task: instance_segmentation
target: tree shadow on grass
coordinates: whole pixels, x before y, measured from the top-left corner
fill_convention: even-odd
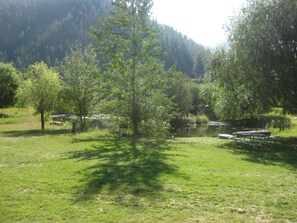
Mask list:
[[[96,164],[91,165],[83,170],[83,180],[84,186],[78,189],[76,197],[78,201],[93,199],[97,195],[104,191],[112,194],[131,195],[135,197],[141,196],[158,197],[163,188],[163,184],[160,175],[173,174],[177,171],[177,167],[174,165],[169,163],[170,156],[172,156],[165,152],[171,149],[165,141],[144,140],[112,138],[104,141],[100,140],[97,145],[93,145],[93,149],[79,151],[68,153],[68,158],[80,161],[92,161],[96,160]]]
[[[267,165],[282,165],[289,166],[294,169],[297,169],[297,137],[282,137],[284,138],[279,137],[272,141],[268,142],[265,141],[261,142],[255,142],[233,141],[223,144],[222,148],[228,149],[232,150],[235,154],[242,154],[246,155],[245,160],[256,163],[261,163]]]
[[[36,130],[18,130],[4,131],[0,133],[6,137],[32,137],[48,135],[57,135],[66,134],[70,134],[70,133],[69,129],[65,129],[47,130],[40,130],[34,129]]]

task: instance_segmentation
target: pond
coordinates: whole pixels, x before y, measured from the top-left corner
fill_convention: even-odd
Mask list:
[[[220,134],[230,134],[237,131],[248,130],[247,127],[241,126],[232,126],[227,124],[227,123],[211,121],[207,124],[203,125],[199,125],[181,128],[174,132],[175,133],[177,137],[216,137]]]

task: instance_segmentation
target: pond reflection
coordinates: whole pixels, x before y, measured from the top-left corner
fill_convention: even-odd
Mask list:
[[[230,134],[237,131],[245,130],[247,128],[245,127],[240,127],[236,126],[236,127],[220,122],[210,122],[209,124],[205,125],[199,125],[180,128],[174,131],[177,137],[216,137],[220,134]]]

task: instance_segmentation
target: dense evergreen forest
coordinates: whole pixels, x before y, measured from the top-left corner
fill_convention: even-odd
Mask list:
[[[74,43],[81,43],[83,47],[90,43],[89,32],[90,26],[97,26],[97,19],[108,14],[111,5],[110,0],[6,0],[1,0],[0,3],[0,60],[7,62],[13,62],[17,68],[24,70],[30,65],[38,61],[43,61],[50,66],[55,66],[59,64]],[[170,27],[157,24],[156,25],[160,31],[159,35],[165,55],[164,60],[166,69],[175,66],[176,70],[186,73],[188,77],[193,78],[204,76],[206,59],[210,53],[205,47],[196,43]]]

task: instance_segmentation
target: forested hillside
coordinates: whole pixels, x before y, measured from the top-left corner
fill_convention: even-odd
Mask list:
[[[36,61],[44,60],[48,65],[57,65],[61,59],[65,56],[65,53],[74,42],[79,41],[84,45],[88,43],[88,34],[89,26],[96,23],[96,18],[100,15],[105,15],[110,4],[108,0],[18,0],[2,0],[0,7],[0,40],[1,44],[0,51],[5,60],[15,62],[16,66],[20,68],[25,68]]]
[[[73,44],[79,41],[84,46],[90,43],[89,34],[89,30],[90,26],[97,26],[97,19],[101,16],[107,15],[110,7],[110,0],[7,0],[0,0],[0,60],[7,62],[14,62],[17,67],[21,69],[26,69],[29,65],[41,60],[52,66],[58,65]],[[205,59],[209,53],[202,45],[197,44],[191,40],[167,26],[160,26],[160,40],[166,55],[163,59],[167,68],[175,65],[176,69],[185,73],[191,78],[203,76],[205,68]]]
[[[161,26],[162,44],[163,48],[167,55],[164,59],[167,69],[175,65],[176,70],[186,73],[190,78],[196,78],[203,77],[205,70],[206,59],[210,56],[210,50],[206,48],[202,45],[198,44],[192,40],[182,34],[177,32],[170,27],[166,26]]]

